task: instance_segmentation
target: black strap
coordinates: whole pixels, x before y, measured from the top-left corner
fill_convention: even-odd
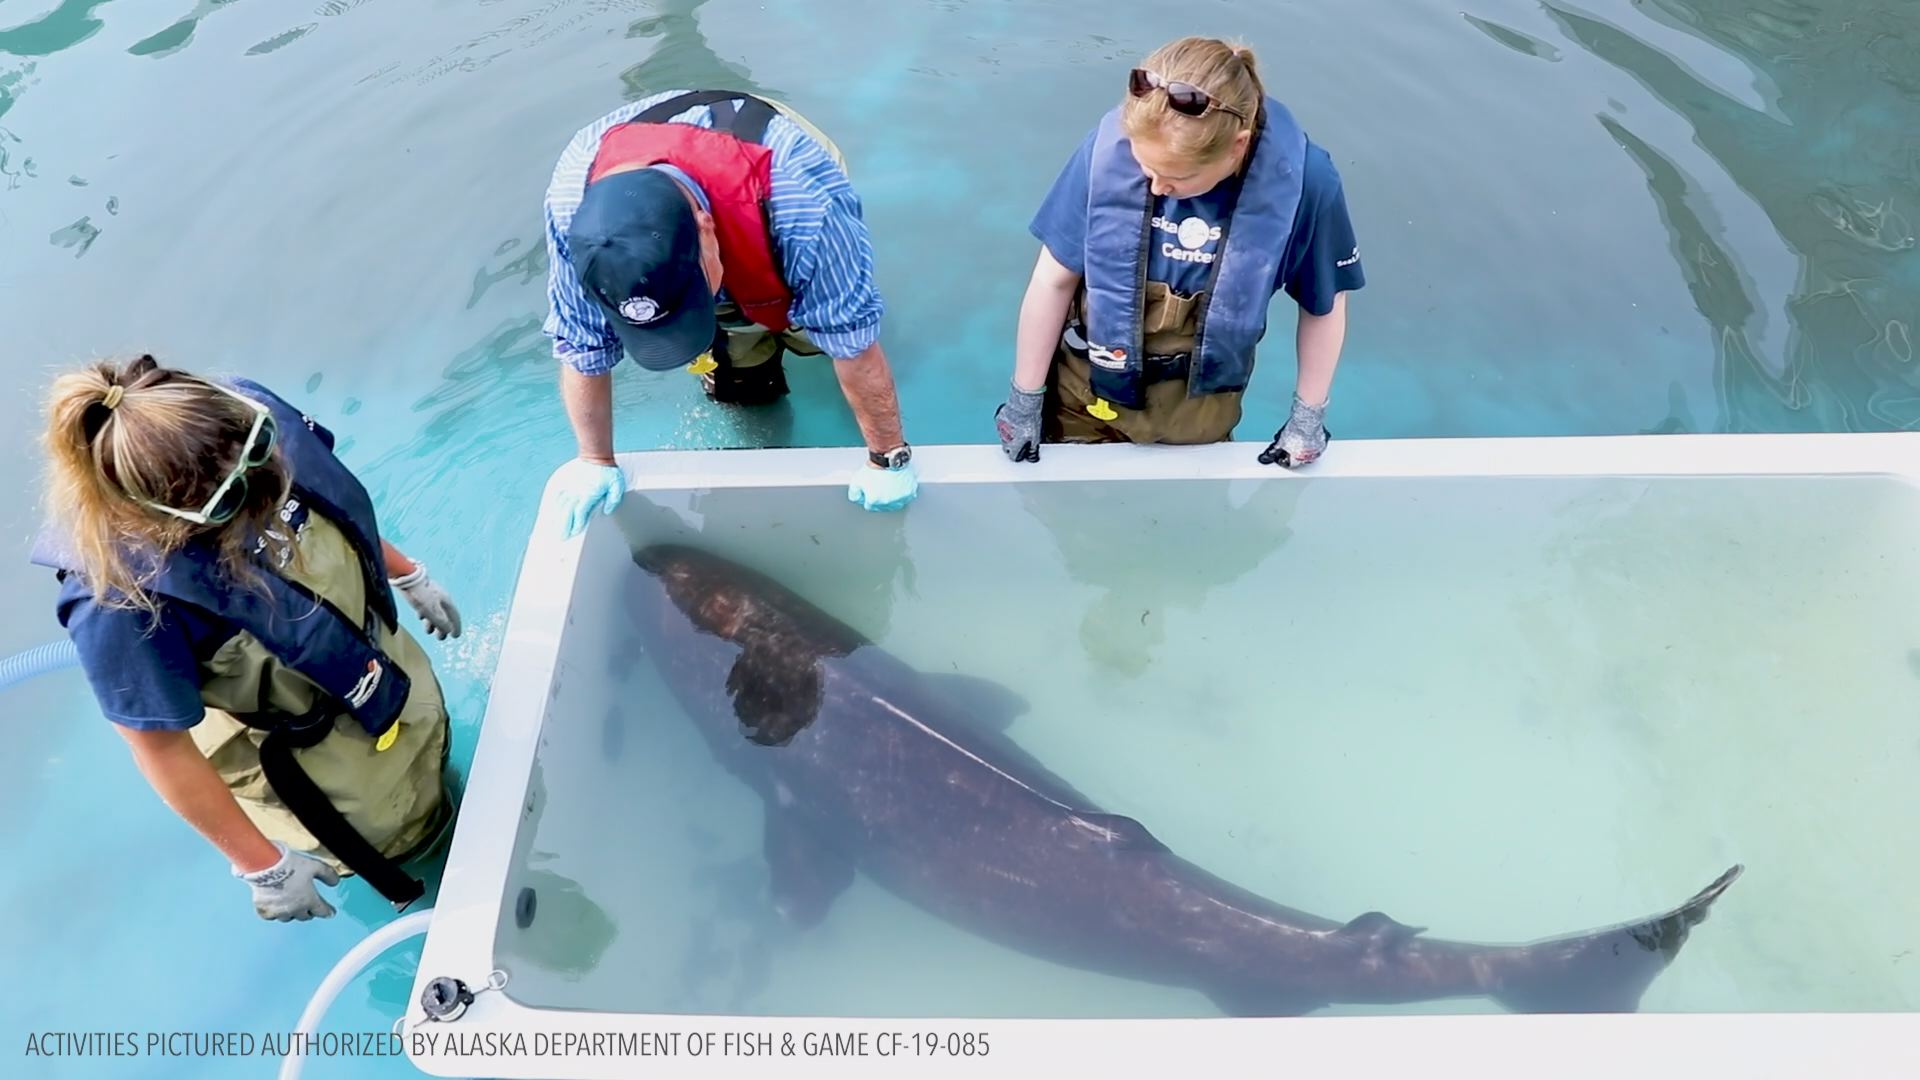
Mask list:
[[[663,122],[690,108],[706,104],[714,109],[713,129],[729,133],[745,142],[760,143],[777,110],[767,102],[755,96],[737,91],[721,90],[688,91],[656,104],[634,117],[632,122],[641,123]],[[733,103],[737,100],[743,103],[736,109]]]
[[[343,816],[297,762],[293,751],[314,747],[333,730],[332,718],[321,716],[302,724],[287,723],[273,726],[258,749],[263,775],[273,791],[307,830],[348,867],[364,879],[401,912],[425,894],[424,884],[401,871],[398,865],[375,849]]]
[[[768,404],[790,392],[784,373],[783,359],[788,349],[780,335],[771,335],[775,354],[761,364],[746,368],[737,367],[733,364],[725,328],[717,326],[710,352],[717,369],[710,374],[713,400],[720,403],[753,405]]]

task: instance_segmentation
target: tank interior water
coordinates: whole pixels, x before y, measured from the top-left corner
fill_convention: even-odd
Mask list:
[[[1920,787],[1910,783],[1920,702],[1920,552],[1920,492],[1892,478],[1363,479],[970,485],[944,489],[907,515],[846,515],[812,491],[764,488],[630,495],[615,519],[633,548],[665,537],[700,546],[769,574],[920,671],[991,679],[1028,702],[1007,735],[1106,810],[1136,818],[1181,857],[1279,903],[1341,920],[1375,909],[1440,938],[1523,942],[1667,910],[1735,862],[1748,869],[1641,1002],[1643,1011],[1910,1009],[1920,1004],[1920,965],[1901,962],[1920,852],[1887,843],[1879,822],[1920,819]],[[1076,970],[981,940],[859,878],[811,930],[793,932],[773,913],[760,798],[719,766],[662,683],[625,605],[636,568],[626,557],[581,569],[501,910],[495,963],[515,973],[511,996],[538,1007],[646,1012],[914,1016],[1213,1016],[1220,1010],[1197,991]],[[1389,1008],[1468,1013],[1497,1007],[1476,997]]]

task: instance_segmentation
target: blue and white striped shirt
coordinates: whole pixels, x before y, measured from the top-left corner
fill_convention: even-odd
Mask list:
[[[773,244],[793,299],[788,318],[822,351],[840,360],[857,355],[877,341],[883,306],[874,275],[874,252],[857,193],[828,150],[784,115],[774,116],[763,140],[772,153],[770,207]],[[577,209],[602,135],[658,102],[686,91],[673,89],[624,106],[576,133],[557,161],[546,197],[545,210],[549,265],[549,312],[542,329],[553,341],[553,356],[584,375],[605,374],[618,364],[624,352],[602,311],[586,293],[568,258],[565,234]],[[700,104],[675,115],[671,121],[712,127],[711,108]]]

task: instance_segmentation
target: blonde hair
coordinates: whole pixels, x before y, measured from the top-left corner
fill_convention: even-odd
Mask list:
[[[1250,47],[1214,38],[1187,36],[1161,46],[1139,65],[1164,80],[1189,83],[1212,97],[1217,104],[1199,118],[1182,114],[1172,109],[1167,94],[1157,89],[1141,98],[1128,94],[1122,105],[1122,123],[1130,140],[1158,142],[1180,158],[1203,165],[1215,162],[1228,152],[1239,132],[1251,130],[1260,116],[1265,94]]]
[[[248,493],[240,511],[223,525],[198,525],[142,505],[149,501],[178,509],[200,509],[236,464],[257,415],[243,403],[199,377],[161,366],[151,355],[143,355],[120,366],[102,360],[56,378],[49,393],[43,445],[48,459],[47,511],[64,533],[99,604],[158,612],[148,588],[168,557],[196,537],[208,537],[217,545],[221,569],[242,584],[259,581],[251,552],[291,489],[291,478],[277,444],[269,462],[247,473]]]

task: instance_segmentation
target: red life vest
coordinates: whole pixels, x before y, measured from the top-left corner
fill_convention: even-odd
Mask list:
[[[634,119],[611,128],[603,137],[587,179],[590,184],[617,166],[669,163],[687,173],[704,190],[716,227],[724,288],[745,317],[773,332],[787,331],[792,298],[772,249],[767,201],[770,197],[772,151],[758,141],[775,110],[759,100],[734,92],[700,91],[662,102]],[[697,104],[713,104],[715,128],[666,122],[667,118]],[[747,105],[736,114],[730,101],[746,97]]]

